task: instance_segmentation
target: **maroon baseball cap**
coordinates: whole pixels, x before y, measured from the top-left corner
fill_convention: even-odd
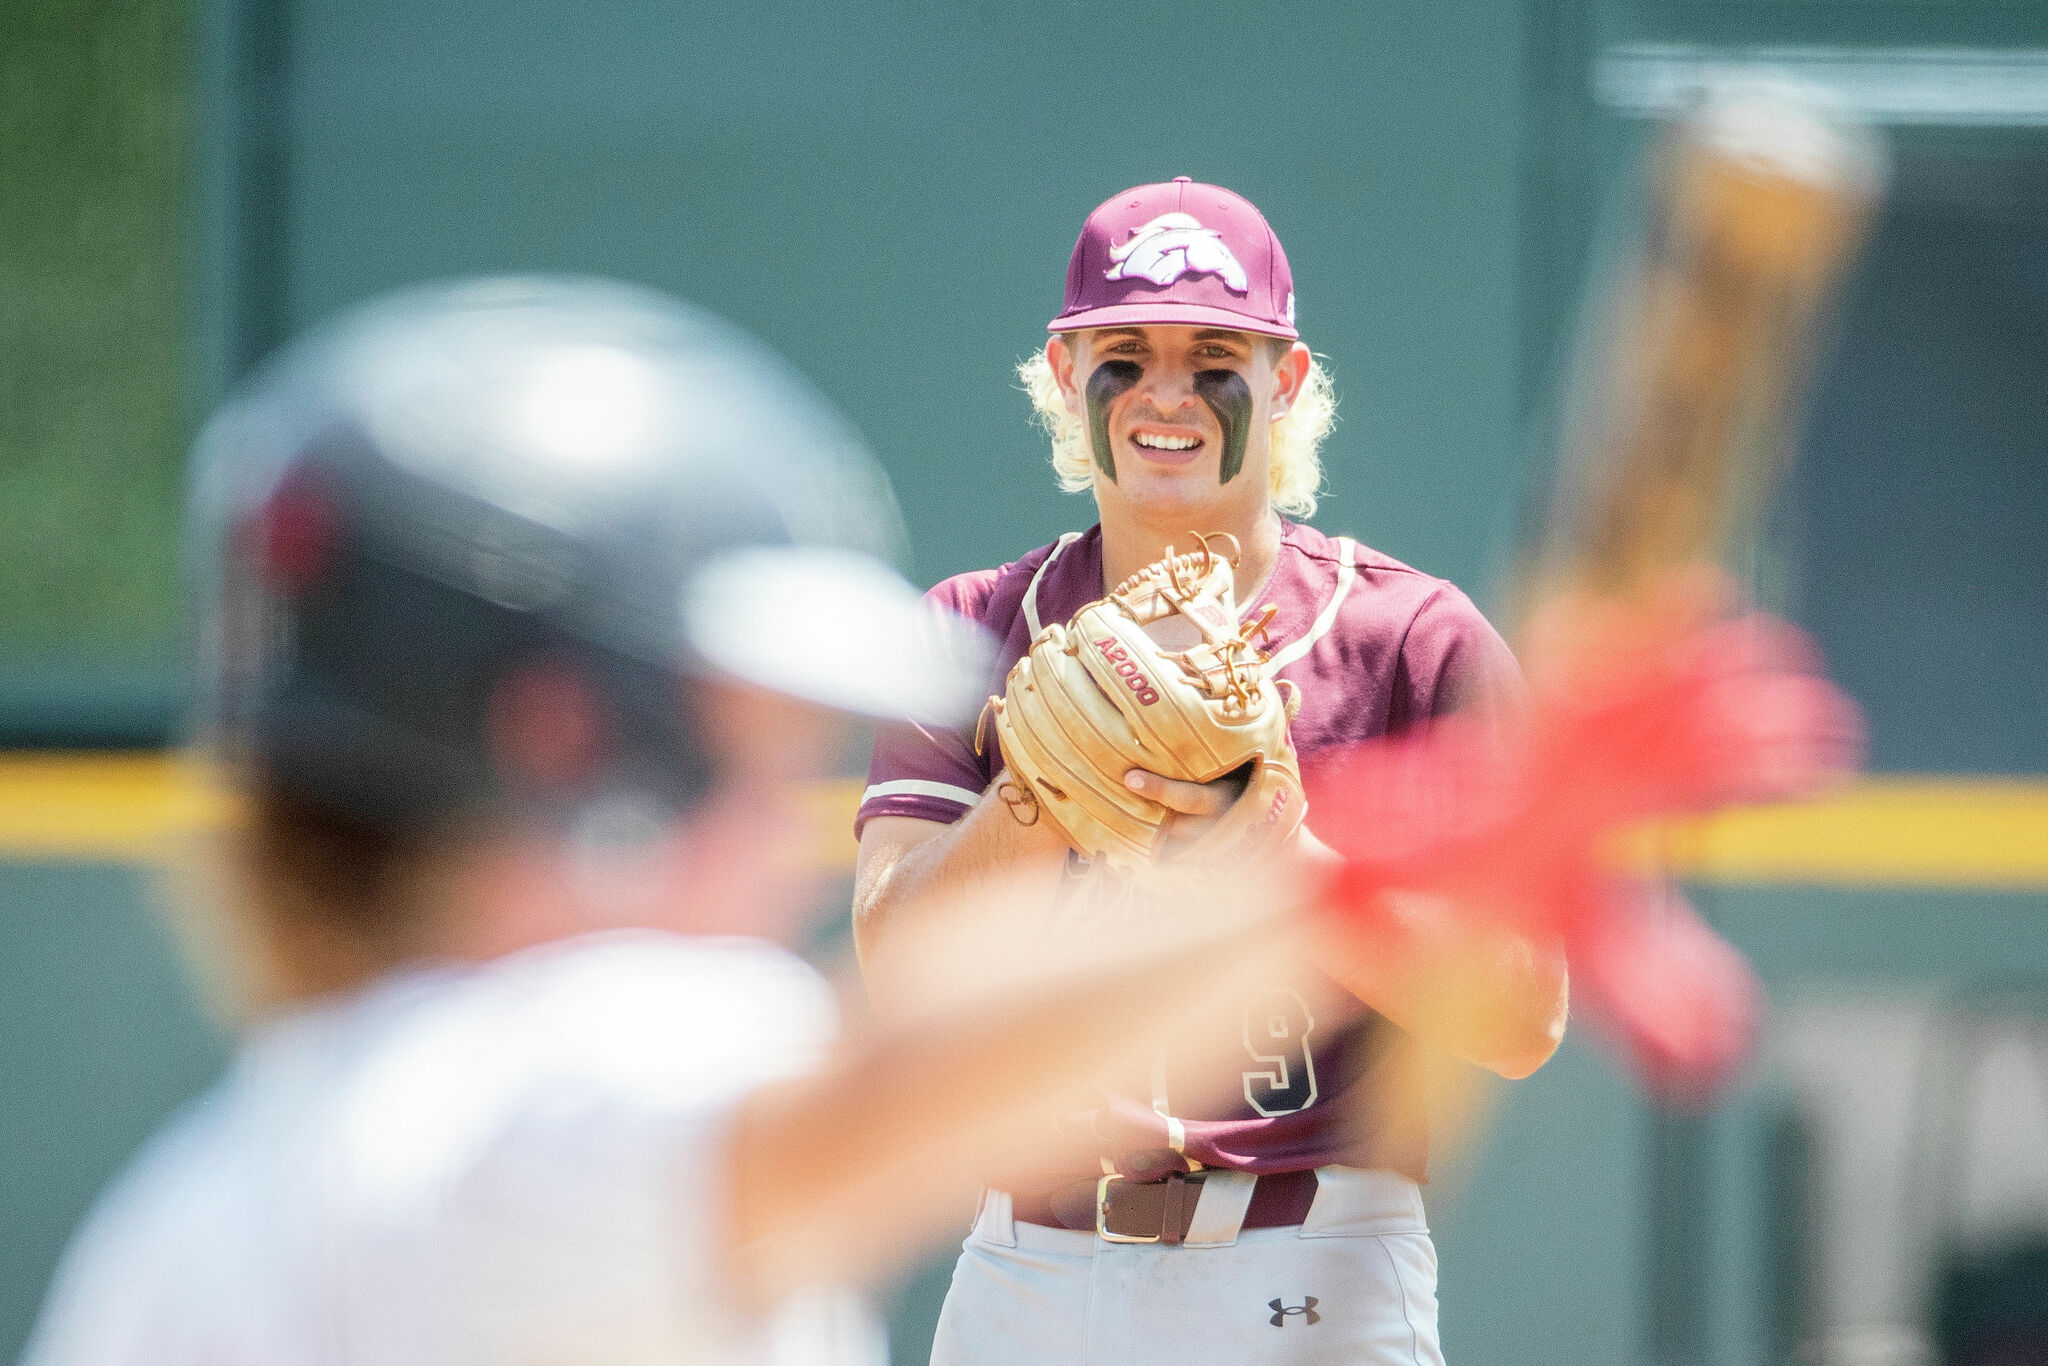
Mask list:
[[[1291,272],[1282,246],[1255,205],[1227,189],[1178,176],[1171,183],[1142,185],[1112,197],[1089,214],[1069,261],[1064,309],[1048,326],[1055,333],[1091,328],[1161,324],[1221,327],[1296,340]]]

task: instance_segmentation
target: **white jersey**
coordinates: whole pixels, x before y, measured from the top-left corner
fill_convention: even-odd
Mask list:
[[[617,1366],[872,1361],[878,1333],[864,1316],[811,1310],[752,1321],[723,1282],[718,1217],[725,1121],[748,1090],[815,1065],[837,1030],[835,1002],[823,981],[796,957],[762,943],[637,932],[584,936],[483,965],[413,970],[272,1025],[246,1043],[224,1079],[145,1149],[84,1224],[61,1266],[23,1366],[354,1366],[599,1362]]]

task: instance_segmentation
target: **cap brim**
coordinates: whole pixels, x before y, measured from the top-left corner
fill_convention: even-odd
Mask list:
[[[1209,305],[1158,302],[1154,303],[1124,303],[1104,306],[1058,317],[1048,324],[1048,330],[1055,333],[1097,328],[1151,325],[1178,325],[1226,328],[1261,335],[1298,340],[1298,331],[1286,325]]]
[[[973,623],[929,607],[914,588],[885,564],[856,552],[824,547],[753,547],[721,557],[695,575],[682,607],[686,639],[701,662],[744,681],[829,708],[871,717],[951,726],[973,716],[981,705],[994,645]]]

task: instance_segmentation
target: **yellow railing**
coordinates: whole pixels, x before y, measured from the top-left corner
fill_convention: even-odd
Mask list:
[[[1629,844],[1693,880],[1718,883],[2048,890],[2048,780],[1892,776],[1867,779],[1831,797],[1798,805],[1746,808],[1645,833]],[[173,842],[228,818],[233,803],[200,765],[181,755],[156,753],[17,753],[0,756],[0,859],[150,861]],[[819,785],[814,797],[820,863],[850,869],[854,847],[849,827],[861,785],[850,780]]]

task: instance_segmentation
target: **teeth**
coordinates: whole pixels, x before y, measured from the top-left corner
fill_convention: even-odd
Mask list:
[[[1187,437],[1169,437],[1150,434],[1133,435],[1133,443],[1149,448],[1174,451],[1190,449],[1199,444],[1199,438]]]

